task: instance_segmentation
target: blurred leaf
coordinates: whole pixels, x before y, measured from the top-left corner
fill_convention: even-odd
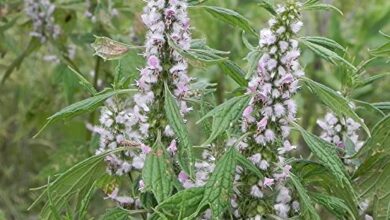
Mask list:
[[[342,63],[346,65],[354,71],[356,71],[356,67],[355,67],[348,61],[333,51],[323,46],[324,42],[320,43],[313,41],[309,41],[305,39],[301,38],[300,37],[300,42],[301,42],[316,54],[323,58],[324,59],[334,64],[337,64],[338,62]]]
[[[269,0],[260,0],[260,1],[259,5],[265,9],[273,15],[276,15],[277,14],[275,10],[273,5],[271,4]]]
[[[317,97],[335,113],[340,116],[344,116],[349,117],[360,123],[368,135],[370,135],[370,132],[368,128],[360,117],[351,109],[350,105],[350,101],[345,98],[335,91],[328,87],[324,85],[307,78],[302,78],[303,81]]]
[[[68,67],[77,77],[80,81],[79,80],[80,85],[84,87],[91,95],[96,95],[97,93],[97,92],[93,85],[86,79],[84,77],[81,73],[77,71],[70,66],[68,66]]]
[[[237,151],[235,151],[236,155],[235,156],[237,159],[237,163],[239,164],[250,171],[258,177],[258,178],[263,179],[264,177],[264,176],[260,171],[251,161],[246,158],[240,153]]]
[[[194,165],[194,158],[192,154],[191,145],[188,132],[180,112],[179,108],[177,104],[176,99],[171,93],[166,83],[165,86],[165,93],[164,91],[165,98],[165,102],[164,107],[167,118],[170,126],[173,130],[177,136],[179,140],[179,144],[180,148],[178,150],[178,155],[179,164],[184,171],[192,177],[194,173],[193,167]]]
[[[103,220],[131,220],[131,219],[127,210],[124,209],[119,207],[115,207],[115,208],[108,209],[104,215],[102,219]]]
[[[247,95],[235,97],[227,101],[216,107],[197,122],[198,123],[209,117],[213,117],[212,131],[209,137],[206,142],[202,144],[203,146],[209,144],[216,138],[223,133],[232,125],[239,119],[242,113],[247,106],[251,97]]]
[[[149,153],[146,158],[144,167],[142,171],[142,178],[145,184],[145,189],[148,191],[152,191],[156,198],[159,203],[163,201],[171,195],[173,188],[172,182],[174,175],[172,167],[169,161],[169,157],[164,149],[166,148],[162,143],[160,134],[158,134],[157,138],[152,148],[152,152]]]
[[[69,169],[63,173],[58,176],[53,182],[49,183],[44,191],[29,208],[30,209],[43,199],[43,198],[47,193],[49,189],[50,195],[49,200],[41,210],[41,217],[44,219],[52,219],[53,215],[54,215],[53,210],[61,210],[65,207],[71,196],[78,194],[79,197],[85,197],[79,193],[84,192],[89,192],[84,189],[88,189],[93,186],[94,182],[104,175],[106,167],[103,159],[108,155],[117,152],[125,150],[124,148],[119,148],[112,151],[108,151],[98,155],[95,155],[80,162]]]
[[[351,219],[356,219],[352,212],[349,208],[345,203],[345,201],[337,197],[327,195],[318,193],[309,193],[310,197],[316,202],[320,204],[325,207],[328,211],[334,214],[335,214],[338,219],[342,219],[348,214]]]
[[[301,37],[301,39],[305,40],[314,44],[320,45],[329,49],[337,49],[341,50],[345,52],[346,50],[345,48],[335,41],[331,39],[325,37],[317,36],[303,36],[305,37]]]
[[[300,211],[303,218],[303,219],[312,220],[319,220],[321,219],[319,215],[318,215],[313,202],[308,194],[308,193],[301,183],[299,179],[292,173],[291,174],[290,172],[289,177],[296,189],[300,198],[300,206],[301,210]]]
[[[32,37],[29,42],[28,46],[27,47],[8,67],[2,78],[1,83],[3,84],[15,69],[19,68],[22,63],[24,59],[36,50],[40,48],[41,44],[39,40],[35,37]]]
[[[115,95],[123,94],[131,92],[132,92],[136,91],[132,89],[122,89],[124,90],[119,90],[109,91],[98,94],[97,95],[78,102],[64,108],[58,112],[48,118],[46,123],[38,132],[34,137],[35,138],[50,124],[57,121],[63,119],[61,120],[69,119],[81,114],[92,111],[98,107],[102,102],[111,97]]]
[[[195,212],[203,198],[205,190],[203,187],[199,187],[195,188],[192,188],[181,191],[170,197],[156,207],[156,212],[151,219],[159,219],[158,216],[160,215],[164,216],[169,219],[182,219],[189,216]]]
[[[373,103],[372,105],[376,107],[381,110],[390,110],[390,102],[380,102],[378,103]]]
[[[247,19],[237,12],[232,10],[220,7],[214,6],[198,6],[195,8],[202,8],[204,9],[214,17],[222,21],[235,27],[238,27],[245,31],[254,35],[255,36],[257,36],[257,32],[255,30],[250,24],[248,19]]]
[[[231,77],[237,84],[241,86],[245,86],[247,85],[247,81],[244,77],[245,74],[243,70],[236,64],[229,60],[227,60],[220,63],[219,62],[219,66],[223,72]]]
[[[305,4],[303,7],[304,10],[333,10],[339,14],[343,16],[344,15],[342,11],[336,7],[332,5],[328,4],[318,3],[314,3],[316,4]]]

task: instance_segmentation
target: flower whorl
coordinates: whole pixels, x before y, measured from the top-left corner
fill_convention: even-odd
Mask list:
[[[28,17],[32,20],[33,24],[33,31],[29,34],[40,39],[41,43],[43,43],[47,41],[49,37],[53,38],[57,38],[61,31],[59,25],[55,24],[53,14],[55,10],[55,5],[48,0],[24,0],[25,7],[25,11]]]
[[[285,185],[286,179],[288,178],[291,166],[285,163],[285,155],[296,147],[291,145],[288,139],[290,133],[289,122],[295,120],[297,109],[296,104],[292,97],[297,91],[298,87],[298,79],[304,75],[303,71],[298,60],[300,56],[300,51],[298,47],[298,41],[293,38],[299,31],[303,24],[299,19],[299,14],[298,10],[301,5],[290,0],[286,5],[279,5],[277,9],[277,15],[268,21],[269,27],[260,31],[260,39],[259,43],[260,47],[264,52],[259,61],[257,71],[248,84],[247,93],[253,97],[243,113],[241,131],[255,134],[239,145],[239,149],[249,160],[266,174],[266,178],[262,180],[258,181],[249,180],[250,177],[241,176],[243,182],[247,182],[251,185],[242,190],[248,192],[254,200],[269,197],[273,194],[270,189],[274,188],[277,193],[276,198],[273,198],[275,203],[273,207],[274,211],[279,217],[285,218],[295,211],[291,207],[293,202],[297,207],[296,201],[292,202],[292,197],[289,190]],[[243,211],[242,215],[246,217],[253,217],[265,214],[258,211],[253,211],[256,207],[250,207]],[[252,204],[256,206],[256,201]]]

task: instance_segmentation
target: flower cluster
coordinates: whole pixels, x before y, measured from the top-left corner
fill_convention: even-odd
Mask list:
[[[298,41],[293,38],[299,31],[303,25],[299,18],[299,4],[289,0],[285,5],[278,5],[276,16],[268,21],[269,27],[260,31],[260,47],[264,52],[259,61],[256,74],[252,77],[248,85],[247,93],[252,96],[250,103],[243,112],[241,129],[243,133],[249,132],[253,134],[238,145],[239,150],[255,165],[267,175],[264,179],[259,181],[250,176],[238,173],[241,182],[250,184],[247,188],[242,187],[241,191],[249,193],[253,200],[249,206],[244,209],[240,205],[240,195],[238,199],[239,212],[235,212],[236,217],[242,216],[249,217],[262,216],[266,212],[259,199],[271,198],[274,202],[273,209],[275,214],[282,218],[286,218],[299,209],[299,203],[293,200],[291,193],[286,184],[291,166],[285,163],[286,154],[295,149],[288,139],[290,132],[289,121],[294,121],[297,110],[296,104],[292,97],[298,90],[298,79],[305,74],[298,60],[300,56],[300,51],[298,47]],[[243,199],[243,203],[248,202]]]
[[[323,120],[317,120],[317,124],[322,128],[322,132],[320,137],[328,142],[333,144],[343,149],[345,149],[348,142],[353,143],[353,149],[349,149],[350,153],[354,153],[358,151],[363,146],[363,142],[359,140],[359,135],[358,133],[361,125],[355,121],[351,118],[339,118],[335,116],[335,115],[331,113],[327,113]]]
[[[46,42],[49,38],[57,38],[61,31],[59,26],[55,23],[54,19],[53,14],[55,10],[55,5],[48,0],[24,0],[25,6],[25,11],[28,17],[29,16],[33,23],[33,31],[29,35],[39,38],[42,43]]]
[[[88,126],[95,133],[99,134],[100,138],[99,147],[96,151],[96,154],[100,154],[110,150],[114,150],[121,146],[126,146],[129,150],[117,153],[113,153],[106,156],[105,160],[107,164],[107,172],[111,175],[117,176],[128,175],[131,170],[139,170],[143,168],[145,157],[145,153],[149,152],[151,149],[147,146],[131,141],[128,135],[130,127],[129,127],[132,116],[132,112],[127,103],[120,99],[115,97],[107,100],[104,107],[101,109],[100,122],[100,126]],[[128,206],[138,201],[128,196],[118,196],[119,187],[117,187],[106,197],[115,201],[124,206]]]
[[[174,133],[168,124],[164,111],[164,83],[167,85],[177,99],[183,116],[191,110],[184,99],[190,95],[189,86],[191,78],[187,76],[188,65],[181,55],[168,44],[170,40],[184,50],[189,49],[191,41],[189,21],[187,14],[187,4],[185,0],[148,0],[141,17],[148,29],[146,37],[144,56],[146,60],[146,66],[140,70],[140,78],[135,82],[139,92],[133,96],[133,100],[128,104],[119,108],[118,105],[125,105],[121,102],[114,105],[110,102],[103,108],[101,116],[101,126],[94,129],[100,136],[101,145],[98,153],[129,144],[136,149],[127,151],[119,157],[115,155],[109,155],[106,159],[111,174],[120,175],[127,173],[133,170],[142,170],[146,156],[152,150],[149,146],[153,144],[160,131],[163,135],[161,142],[166,145],[169,153],[174,156],[177,150],[177,141]],[[195,183],[185,182],[186,173],[182,172],[179,177],[187,187],[198,185],[207,178],[206,171],[201,171],[206,168],[205,164],[197,163],[199,181]],[[143,186],[143,181],[139,180],[139,187],[142,192]]]

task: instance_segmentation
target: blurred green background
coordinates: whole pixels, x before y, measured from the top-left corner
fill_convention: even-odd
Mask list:
[[[23,11],[24,2],[16,0],[0,0],[0,77],[2,79],[11,66],[15,68],[0,86],[0,219],[38,219],[39,207],[26,211],[40,192],[32,189],[44,185],[48,177],[65,170],[77,162],[93,154],[97,144],[97,137],[92,136],[85,125],[97,123],[98,111],[51,125],[38,138],[32,138],[44,124],[47,117],[70,104],[88,97],[88,93],[81,88],[75,75],[66,66],[74,64],[99,90],[111,84],[116,65],[115,61],[104,61],[94,55],[90,43],[94,40],[93,35],[104,36],[133,45],[143,45],[145,30],[140,18],[144,2],[140,0],[116,0],[98,1],[56,0],[55,21],[61,27],[62,33],[58,39],[38,45],[32,52],[25,49],[29,47],[32,23]],[[341,54],[356,65],[373,57],[369,51],[384,44],[387,39],[378,32],[390,34],[390,0],[325,0],[322,2],[333,4],[343,11],[344,16],[330,11],[321,12],[317,11],[305,12],[302,17],[305,24],[302,35],[322,36],[334,39],[348,49],[346,54]],[[344,68],[335,66],[322,60],[304,48],[302,59],[308,77],[325,84],[352,98],[374,103],[390,100],[390,77],[383,78],[359,89],[353,87],[354,83]],[[230,51],[229,58],[245,69],[247,64],[244,59],[248,51],[242,42],[240,30],[221,23],[200,9],[190,9],[194,38],[205,38],[211,47],[221,50]],[[265,26],[270,14],[258,5],[257,0],[210,0],[203,4],[225,7],[236,10],[250,20],[251,24],[259,30]],[[238,86],[215,65],[191,68],[190,75],[200,80],[218,83],[216,87],[215,102],[220,103],[234,91]],[[303,90],[296,98],[299,106],[298,116],[303,127],[316,132],[316,119],[323,116],[326,109],[309,91]],[[132,51],[124,60],[124,68],[133,80],[138,74],[137,68],[142,67],[143,61],[139,51]],[[389,56],[372,60],[366,67],[366,76],[390,72]],[[90,210],[91,216],[97,216],[105,211],[105,207],[114,206],[111,202],[103,200],[103,193],[98,193],[94,198]],[[360,111],[369,126],[372,114],[368,111]],[[198,132],[193,138],[198,142],[203,134]],[[70,58],[68,50],[75,50],[75,56]],[[257,44],[257,39],[248,38],[252,44]],[[57,61],[45,61],[52,57],[57,57]],[[93,17],[84,16],[90,11]],[[296,142],[302,141],[297,137]]]

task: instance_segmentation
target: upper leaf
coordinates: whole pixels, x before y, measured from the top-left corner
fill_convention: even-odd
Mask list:
[[[368,128],[360,117],[351,109],[350,102],[345,98],[335,91],[328,87],[324,85],[307,78],[302,78],[306,85],[310,88],[313,93],[317,95],[320,100],[326,105],[335,113],[340,116],[350,117],[351,118],[361,124],[363,128],[369,136],[370,132]]]

